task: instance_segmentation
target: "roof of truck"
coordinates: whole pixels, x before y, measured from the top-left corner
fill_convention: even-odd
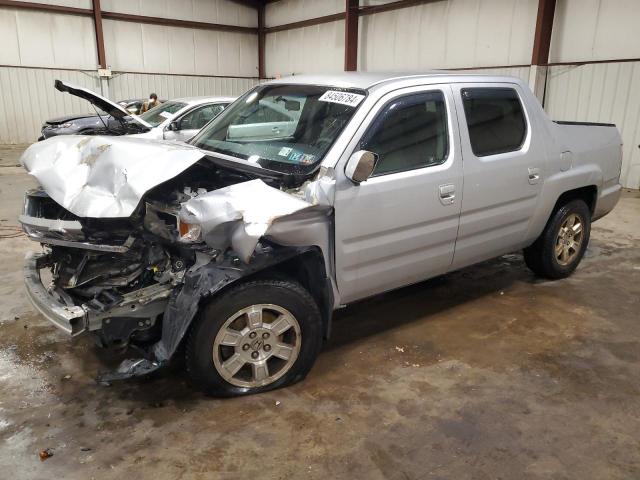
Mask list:
[[[394,82],[398,82],[427,80],[433,82],[440,80],[451,82],[453,78],[456,82],[467,81],[497,81],[504,80],[521,82],[519,78],[514,77],[455,71],[437,70],[430,70],[422,72],[343,72],[331,74],[296,75],[275,80],[268,83],[299,84],[308,84],[368,90],[380,86]]]

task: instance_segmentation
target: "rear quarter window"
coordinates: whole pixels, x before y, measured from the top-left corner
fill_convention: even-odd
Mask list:
[[[468,88],[461,91],[472,151],[477,156],[487,156],[520,150],[526,137],[527,127],[524,111],[517,92],[511,88]]]

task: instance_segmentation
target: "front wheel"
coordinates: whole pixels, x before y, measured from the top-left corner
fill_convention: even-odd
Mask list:
[[[590,237],[591,217],[589,208],[583,200],[575,199],[563,205],[554,212],[545,229],[533,245],[524,249],[524,258],[527,265],[536,275],[551,279],[558,279],[568,277],[578,266],[586,250]]]
[[[322,343],[321,317],[318,307],[309,293],[297,282],[278,280],[256,280],[233,287],[206,305],[190,332],[187,342],[186,357],[187,369],[193,382],[207,394],[226,397],[257,393],[292,384],[304,378],[311,368],[320,350]]]

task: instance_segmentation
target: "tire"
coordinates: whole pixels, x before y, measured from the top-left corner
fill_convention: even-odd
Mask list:
[[[524,249],[524,257],[526,265],[537,275],[549,279],[558,279],[565,278],[572,274],[580,262],[586,250],[590,238],[591,216],[589,208],[583,200],[575,199],[566,203],[555,210],[542,233],[532,245]],[[576,218],[580,225],[580,236],[578,241],[577,224],[568,225]]]
[[[264,392],[293,384],[303,379],[311,369],[322,346],[322,322],[319,308],[309,292],[296,282],[288,280],[263,279],[240,284],[229,289],[205,305],[188,335],[185,354],[187,371],[194,385],[209,395],[221,397],[230,397]]]

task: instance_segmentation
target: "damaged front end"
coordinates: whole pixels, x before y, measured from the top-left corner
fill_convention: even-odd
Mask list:
[[[152,145],[140,140],[93,137],[68,137],[62,141],[48,140],[30,147],[22,158],[23,164],[43,187],[26,193],[23,212],[19,219],[27,236],[43,246],[43,253],[28,254],[23,267],[28,296],[36,308],[55,325],[73,337],[87,331],[95,334],[101,346],[113,348],[135,347],[139,357],[123,363],[118,371],[102,376],[103,382],[148,373],[167,363],[176,351],[198,311],[202,300],[237,280],[328,244],[330,209],[298,198],[278,189],[277,180],[221,166],[205,159],[197,149],[160,143]],[[289,241],[285,219],[299,213],[316,218],[313,223],[326,233],[326,239]],[[272,238],[269,229],[277,219],[279,223]]]

